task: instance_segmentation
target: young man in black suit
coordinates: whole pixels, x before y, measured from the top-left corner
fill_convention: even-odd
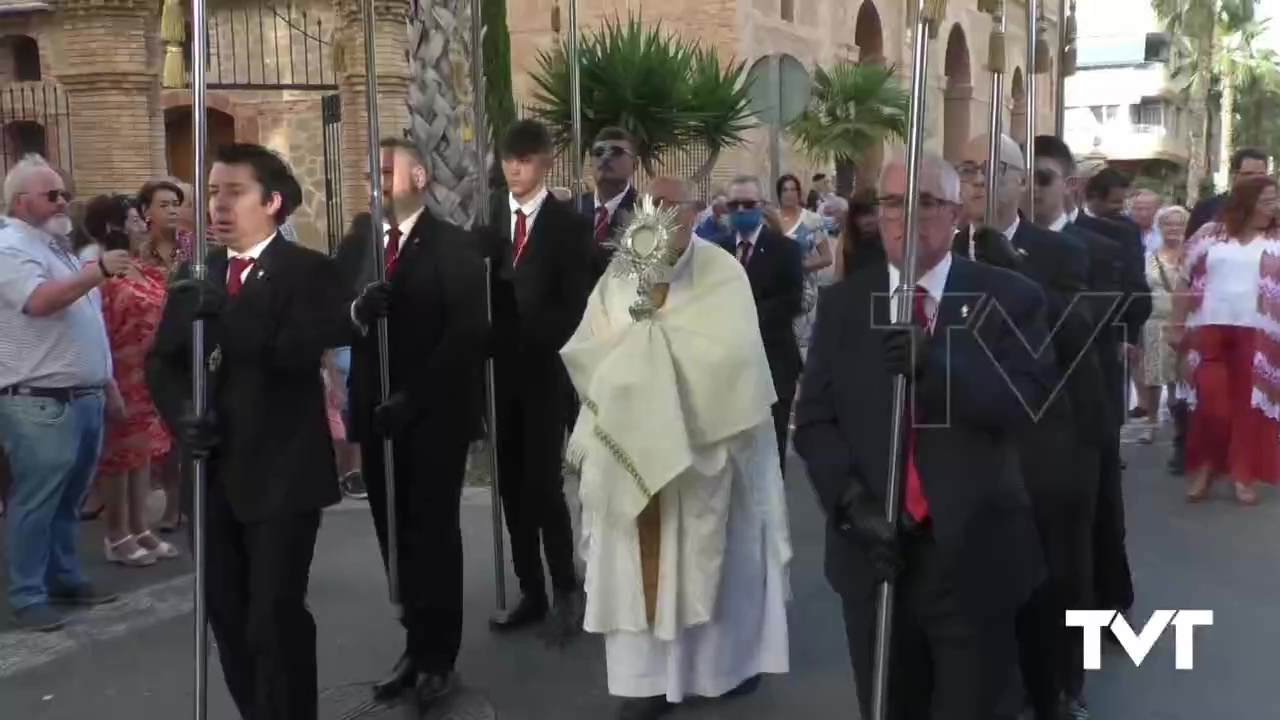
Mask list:
[[[763,220],[764,200],[759,179],[753,176],[740,176],[732,181],[728,188],[727,208],[733,229],[732,246],[728,248],[744,266],[752,288],[766,354],[778,399],[772,410],[780,457],[785,474],[787,441],[791,412],[802,361],[792,321],[801,311],[803,288],[802,254],[797,243],[770,228]]]
[[[594,279],[598,279],[605,272],[613,253],[606,243],[616,235],[625,219],[634,209],[637,193],[632,183],[638,161],[633,136],[619,127],[605,127],[597,133],[590,151],[593,162],[595,193],[584,193],[579,197],[577,206],[580,213],[591,219],[592,226]]]
[[[827,518],[826,577],[840,595],[863,716],[869,716],[878,583],[893,579],[896,589],[889,690],[889,718],[947,717],[952,720],[1014,720],[1023,708],[1014,617],[1045,575],[1036,530],[1018,462],[1017,438],[1032,419],[1026,408],[1041,406],[1057,383],[1052,350],[1037,354],[1027,350],[1045,346],[1044,295],[1026,278],[951,253],[960,199],[958,176],[943,159],[926,153],[921,168],[916,324],[894,326],[889,292],[898,285],[904,251],[906,172],[901,159],[889,163],[880,179],[880,224],[889,263],[865,266],[823,292],[797,407],[795,443]],[[903,524],[896,534],[884,516],[892,408],[892,377],[906,376],[915,422],[906,422]]]
[[[384,565],[388,563],[388,542],[397,541],[402,625],[406,632],[406,650],[389,677],[374,687],[375,698],[385,702],[412,688],[419,710],[424,713],[455,689],[454,667],[460,648],[463,612],[463,548],[460,524],[460,503],[469,444],[479,433],[483,411],[483,373],[489,332],[484,262],[479,239],[472,233],[434,218],[424,204],[431,176],[412,142],[390,137],[380,142],[382,183],[388,220],[381,235],[382,257],[372,257],[367,213],[338,249],[345,266],[365,267],[370,278],[347,313],[353,328],[349,402],[352,437],[361,444],[362,469]],[[394,440],[397,538],[388,538],[383,438]],[[384,316],[387,320],[391,395],[382,403],[376,324]],[[373,282],[379,260],[386,267],[385,282]]]
[[[1023,676],[1036,718],[1057,718],[1070,640],[1061,618],[1076,595],[1073,569],[1082,561],[1078,540],[1082,528],[1091,527],[1091,515],[1084,514],[1096,483],[1076,463],[1080,442],[1077,432],[1093,421],[1081,411],[1094,410],[1102,375],[1091,341],[1098,330],[1082,294],[1087,290],[1089,256],[1081,240],[1039,227],[1018,210],[1030,180],[1019,145],[1006,135],[999,138],[995,217],[986,217],[986,158],[990,137],[981,135],[969,142],[961,168],[971,229],[979,220],[989,225],[972,231],[976,260],[1016,271],[1039,285],[1047,300],[1047,325],[1053,329],[1051,340],[1062,382],[1045,405],[1030,407],[1034,422],[1019,437],[1022,473],[1030,496],[1048,572],[1047,582],[1039,588],[1020,616],[1018,629]]]
[[[185,265],[171,290],[147,364],[148,383],[157,406],[188,455],[207,459],[207,596],[209,617],[228,688],[241,716],[247,720],[314,720],[317,716],[316,626],[306,602],[309,573],[322,510],[340,499],[321,374],[321,355],[346,338],[341,308],[350,301],[334,264],[325,256],[283,239],[277,230],[301,201],[301,189],[283,159],[259,145],[233,144],[218,148],[208,181],[211,228],[221,244],[209,253],[207,277],[194,280]],[[191,324],[197,317],[205,321],[209,408],[201,417],[191,412]]]
[[[1230,158],[1228,184],[1227,190],[1211,197],[1200,200],[1192,209],[1185,236],[1188,240],[1205,224],[1215,219],[1226,197],[1231,185],[1242,179],[1267,176],[1269,159],[1267,153],[1259,149],[1246,147],[1235,150]]]
[[[550,195],[545,186],[545,175],[551,167],[553,148],[549,131],[540,123],[526,119],[510,126],[501,146],[503,172],[510,190],[509,211],[495,218],[487,239],[492,268],[493,338],[497,415],[497,448],[503,506],[511,542],[512,560],[520,585],[521,599],[511,610],[491,620],[494,629],[511,630],[542,621],[552,609],[546,628],[550,640],[561,643],[582,629],[583,593],[575,566],[575,539],[563,492],[562,455],[565,428],[572,411],[572,389],[559,352],[580,324],[593,283],[591,226],[569,206]],[[555,604],[548,603],[543,563],[544,552]]]

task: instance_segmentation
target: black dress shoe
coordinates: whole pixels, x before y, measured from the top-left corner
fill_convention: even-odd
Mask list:
[[[419,673],[413,691],[414,701],[419,717],[423,716],[446,700],[458,687],[456,674],[452,673],[443,674],[425,673]]]
[[[663,696],[647,698],[633,698],[623,701],[617,716],[618,720],[655,720],[664,716],[676,707]]]
[[[585,594],[581,589],[572,591],[556,593],[553,607],[543,628],[543,638],[550,646],[561,647],[569,643],[582,632],[585,612]]]
[[[499,631],[510,631],[537,624],[547,616],[548,608],[546,599],[534,599],[523,595],[517,605],[506,611],[496,614],[490,618],[490,625],[492,629]]]
[[[417,677],[416,667],[407,651],[400,657],[389,676],[378,682],[373,687],[373,698],[375,702],[382,704],[394,702],[414,687]]]

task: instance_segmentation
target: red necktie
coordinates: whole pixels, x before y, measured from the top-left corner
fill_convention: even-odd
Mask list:
[[[388,232],[388,237],[385,249],[384,260],[385,269],[388,273],[395,264],[400,247],[401,237],[401,232],[398,226],[392,225]]]
[[[609,210],[605,205],[597,208],[596,213],[594,231],[594,240],[598,243],[602,243],[607,239],[609,226]]]
[[[914,447],[915,433],[914,410],[907,408],[908,418],[906,440],[906,455],[907,459],[906,470],[905,507],[913,519],[919,522],[928,516],[928,504],[920,480],[914,460]],[[926,306],[927,290],[917,284],[913,298],[913,321],[928,332],[929,322]]]
[[[513,235],[513,266],[518,261],[527,241],[527,230],[526,215],[522,209],[515,209],[515,225]]]
[[[745,267],[747,266],[752,252],[752,243],[744,240],[739,242],[738,249],[738,258],[741,264]]]
[[[235,296],[241,290],[243,283],[243,277],[248,269],[254,264],[254,259],[249,257],[231,257],[229,261],[228,273],[226,291],[229,296]]]

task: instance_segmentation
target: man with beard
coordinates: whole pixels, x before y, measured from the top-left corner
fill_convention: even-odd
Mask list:
[[[310,570],[323,509],[341,499],[321,373],[323,352],[347,340],[351,319],[342,317],[351,295],[342,291],[340,275],[330,258],[280,237],[278,228],[302,201],[302,191],[287,164],[267,147],[232,143],[218,148],[208,180],[212,228],[223,244],[209,253],[206,278],[190,278],[190,266],[182,266],[170,291],[147,362],[148,385],[157,408],[189,456],[207,460],[206,530],[208,614],[227,686],[240,715],[247,720],[316,720],[318,712],[315,622],[306,602]],[[207,369],[209,406],[198,416],[190,405],[192,372]],[[196,318],[205,321],[205,368],[192,368],[191,327]]]
[[[1080,478],[1073,463],[1078,445],[1076,428],[1091,421],[1079,413],[1093,407],[1101,374],[1090,345],[1095,329],[1087,305],[1077,297],[1087,289],[1088,254],[1080,240],[1036,226],[1018,210],[1029,180],[1020,148],[1010,137],[1001,135],[998,147],[998,168],[985,168],[990,137],[975,137],[966,148],[960,175],[969,187],[967,213],[970,226],[956,235],[958,250],[984,262],[1018,271],[1041,286],[1047,301],[1047,321],[1059,374],[1064,380],[1041,406],[1028,405],[1034,423],[1018,437],[1025,480],[1049,575],[1020,614],[1018,632],[1023,677],[1037,720],[1056,720],[1062,692],[1062,678],[1069,653],[1063,615],[1071,600],[1077,533],[1072,530],[1091,485]],[[997,172],[995,217],[986,217],[986,172]]]
[[[537,121],[525,120],[512,124],[501,144],[502,168],[510,192],[507,210],[495,217],[487,238],[491,269],[497,449],[503,503],[513,562],[522,597],[514,607],[490,620],[494,630],[509,631],[546,621],[547,640],[561,644],[581,630],[583,598],[575,564],[575,535],[563,492],[562,455],[566,427],[573,411],[573,390],[559,352],[581,321],[593,281],[590,227],[569,205],[552,197],[544,183],[552,164],[553,146],[549,130]],[[554,605],[546,598],[549,573]]]
[[[127,250],[104,251],[98,259],[82,264],[71,251],[72,223],[66,211],[71,198],[60,175],[39,156],[27,155],[5,176],[3,192],[8,214],[0,223],[0,388],[0,440],[12,474],[10,493],[5,499],[7,519],[8,597],[18,629],[53,632],[65,624],[53,605],[82,606],[108,602],[114,598],[93,588],[80,571],[77,547],[80,505],[98,463],[106,402],[120,400],[112,385],[112,360],[102,314],[99,287],[111,277],[125,274],[132,262]]]
[[[1076,368],[1065,380],[1076,403],[1076,468],[1082,491],[1068,509],[1070,575],[1068,608],[1092,607],[1093,521],[1104,460],[1112,457],[1118,445],[1119,415],[1114,394],[1107,390],[1119,383],[1123,372],[1113,321],[1120,307],[1122,261],[1119,243],[1084,229],[1069,220],[1081,182],[1072,152],[1059,137],[1045,135],[1035,138],[1036,173],[1035,218],[1038,225],[1078,238],[1087,248],[1090,259],[1087,301],[1096,327],[1090,352],[1080,360],[1088,366]],[[1075,632],[1065,645],[1069,653],[1060,669],[1067,715],[1074,720],[1083,720],[1089,716],[1083,697],[1084,681],[1082,641]]]
[[[382,187],[387,200],[381,258],[371,258],[368,214],[337,251],[344,268],[364,267],[367,283],[349,311],[357,332],[352,339],[352,369],[349,382],[350,432],[361,448],[362,471],[384,565],[389,566],[388,543],[396,541],[402,625],[406,636],[406,650],[388,678],[374,686],[375,699],[384,703],[411,689],[422,713],[450,694],[456,686],[454,668],[461,642],[463,611],[463,548],[460,524],[460,504],[469,443],[478,435],[483,409],[483,373],[488,327],[484,264],[477,236],[434,218],[424,204],[431,177],[412,142],[388,137],[381,142]],[[396,492],[397,537],[388,537],[383,439],[393,439]],[[375,323],[385,316],[387,322],[391,396],[380,403],[380,371]],[[373,282],[378,261],[385,265],[385,282]]]
[[[1117,319],[1110,329],[1117,334],[1117,361],[1122,364],[1120,372],[1109,378],[1107,390],[1116,400],[1116,421],[1121,425],[1126,421],[1129,404],[1129,381],[1123,363],[1133,361],[1143,328],[1153,308],[1145,271],[1145,259],[1138,226],[1121,215],[1131,182],[1117,169],[1106,167],[1090,177],[1085,184],[1085,205],[1072,216],[1072,223],[1117,242],[1121,249],[1121,303]],[[1094,525],[1094,580],[1095,602],[1100,609],[1127,611],[1134,603],[1134,590],[1125,544],[1126,528],[1122,486],[1122,464],[1118,442],[1114,445],[1108,444],[1103,461]]]

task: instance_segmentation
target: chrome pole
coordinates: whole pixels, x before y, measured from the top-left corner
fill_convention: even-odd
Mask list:
[[[986,195],[985,221],[989,224],[996,215],[1000,154],[1000,140],[1003,133],[1003,77],[1005,72],[1003,47],[998,58],[989,58],[989,60],[999,59],[1000,64],[988,63],[991,76],[991,102],[989,122],[989,144],[985,177]],[[1007,27],[1007,16],[1005,0],[994,0],[994,10],[993,21],[996,26],[992,41],[1005,42]]]
[[[1033,212],[1036,188],[1033,177],[1035,168],[1034,141],[1037,129],[1036,119],[1038,95],[1038,76],[1036,70],[1037,36],[1037,28],[1039,12],[1039,0],[1026,0],[1027,19],[1026,26],[1026,59],[1025,139],[1023,151],[1026,179],[1026,213]]]
[[[365,80],[370,197],[370,251],[378,283],[386,280],[384,237],[384,216],[377,90],[374,0],[366,0],[362,5],[364,30]],[[394,443],[388,435],[383,438],[382,445],[386,508],[388,582],[390,599],[398,614],[402,613],[400,597],[397,507],[395,482]],[[390,396],[389,344],[388,324],[385,317],[379,319],[376,325],[380,388],[379,402],[384,404]]]
[[[192,55],[191,78],[191,104],[193,135],[193,171],[192,180],[195,239],[193,245],[192,277],[202,281],[207,275],[208,233],[207,223],[208,217],[206,158],[207,129],[206,72],[207,16],[205,0],[191,0]],[[208,463],[203,458],[194,458],[192,463],[193,489],[193,558],[195,567],[194,627],[195,633],[195,668],[194,717],[198,720],[206,720],[208,713],[208,658],[207,573],[207,521]],[[207,387],[204,321],[196,318],[192,330],[192,405],[197,417],[202,417],[207,409]]]
[[[907,141],[906,233],[904,252],[900,274],[902,285],[896,289],[895,324],[912,323],[912,301],[917,273],[916,264],[919,228],[919,191],[924,142],[929,41],[936,34],[937,23],[945,14],[946,0],[918,0],[912,62],[909,128]],[[891,644],[893,625],[894,583],[887,580],[878,587],[876,627],[874,654],[871,720],[887,719]],[[902,498],[904,460],[905,416],[907,404],[907,385],[905,377],[895,377],[893,383],[893,406],[889,469],[885,502],[886,518],[892,527],[898,527]]]
[[[1058,44],[1057,61],[1054,71],[1055,90],[1054,121],[1055,134],[1060,138],[1065,137],[1065,95],[1066,69],[1065,65],[1066,51],[1073,39],[1069,37],[1067,18],[1068,6],[1067,0],[1059,0],[1058,9]]]
[[[571,166],[571,178],[573,185],[573,196],[576,203],[585,191],[582,178],[582,168],[585,159],[583,153],[581,85],[579,63],[579,36],[577,0],[568,0],[568,52],[570,91],[573,162]]]
[[[475,190],[476,194],[474,226],[485,227],[489,225],[489,170],[492,163],[490,141],[497,142],[496,138],[492,137],[485,106],[486,90],[483,56],[483,24],[481,0],[471,0],[471,61],[473,80],[473,118],[478,168]],[[496,606],[499,611],[506,611],[505,569],[503,523],[503,511],[500,490],[499,468],[497,460],[497,417],[495,395],[496,388],[494,362],[491,356],[486,361],[485,373],[486,391],[486,429],[492,498],[491,503]],[[490,328],[493,321],[491,274],[492,269],[491,260],[486,257],[486,308]]]

